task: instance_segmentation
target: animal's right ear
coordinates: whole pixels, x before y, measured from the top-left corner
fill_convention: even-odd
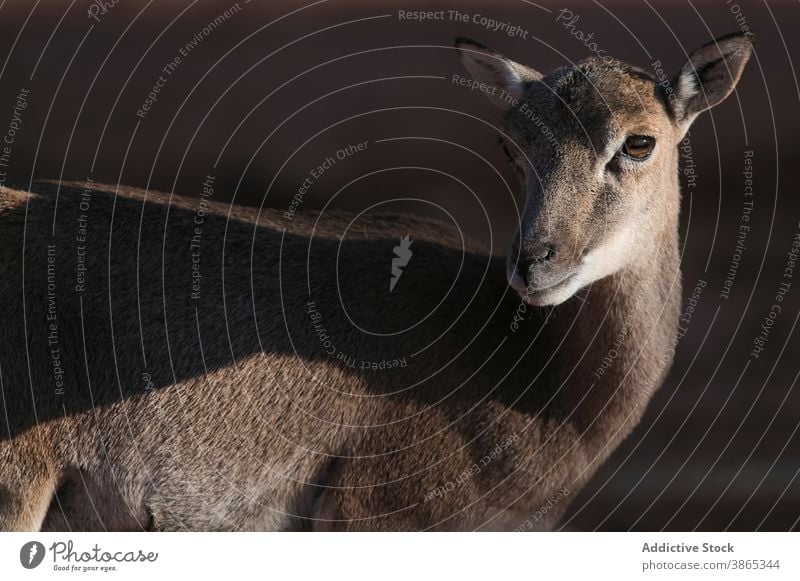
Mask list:
[[[518,100],[522,98],[527,83],[542,79],[542,74],[530,68],[510,60],[496,52],[476,42],[466,38],[461,37],[456,39],[455,46],[464,65],[477,83],[485,84],[486,88],[481,90],[487,97],[504,110],[508,109],[513,105],[506,95]]]

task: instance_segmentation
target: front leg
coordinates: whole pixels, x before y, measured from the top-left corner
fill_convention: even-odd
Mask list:
[[[55,490],[58,480],[54,465],[49,456],[48,448],[35,429],[22,436],[9,440],[0,440],[0,531],[36,531],[40,530]]]

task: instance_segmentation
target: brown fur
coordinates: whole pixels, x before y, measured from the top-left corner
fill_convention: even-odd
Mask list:
[[[636,245],[626,263],[592,281],[585,293],[548,308],[525,308],[525,320],[512,327],[521,299],[505,280],[506,264],[472,241],[463,243],[451,226],[407,216],[368,216],[349,226],[353,216],[298,214],[290,222],[276,212],[210,204],[202,226],[200,299],[191,299],[191,245],[199,202],[131,188],[93,185],[89,209],[81,208],[82,184],[35,183],[29,190],[4,190],[0,199],[3,340],[0,349],[4,429],[0,438],[0,530],[68,529],[123,530],[401,530],[544,529],[553,526],[567,505],[549,501],[563,487],[573,495],[635,425],[670,365],[680,300],[677,242],[678,195],[676,144],[685,128],[651,83],[619,66],[608,68],[591,62],[544,77],[529,74],[524,94],[560,131],[561,150],[549,152],[515,111],[507,112],[507,131],[533,163],[540,179],[525,178],[528,203],[519,241],[557,230],[577,249],[599,248],[624,224],[634,224]],[[598,152],[633,123],[658,132],[661,159],[653,172],[623,176],[612,191],[594,178]],[[360,360],[406,359],[407,366],[377,371],[354,369],[327,352],[313,327],[310,299],[337,351]],[[413,258],[392,294],[387,290],[392,249],[407,234],[413,239]],[[88,215],[85,291],[75,292],[79,214]],[[57,348],[64,375],[63,394],[55,388],[52,348]],[[55,293],[56,319],[48,321],[48,281]],[[615,344],[619,356],[600,374],[604,359]],[[596,200],[607,193],[624,199],[607,207]],[[58,342],[48,344],[49,324],[57,324]],[[631,197],[635,190],[647,196],[646,210]],[[48,245],[54,245],[52,273],[48,273]]]

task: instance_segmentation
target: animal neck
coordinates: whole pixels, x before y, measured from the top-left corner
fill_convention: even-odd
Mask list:
[[[677,211],[673,220],[667,225],[651,251],[643,253],[639,261],[593,284],[583,299],[575,297],[557,309],[555,324],[548,324],[552,329],[551,341],[564,341],[553,353],[561,360],[553,367],[559,370],[558,385],[553,386],[555,393],[553,411],[576,428],[583,440],[611,449],[609,445],[622,439],[638,422],[652,394],[662,381],[671,364],[680,310],[680,278],[678,258]],[[575,322],[572,331],[563,331],[567,320]]]

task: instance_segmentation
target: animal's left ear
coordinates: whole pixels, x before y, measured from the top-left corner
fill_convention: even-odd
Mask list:
[[[698,114],[716,105],[726,98],[734,89],[752,52],[754,38],[752,34],[735,33],[721,37],[705,45],[691,54],[689,59],[673,83],[676,95],[673,104],[678,121],[686,130]]]

